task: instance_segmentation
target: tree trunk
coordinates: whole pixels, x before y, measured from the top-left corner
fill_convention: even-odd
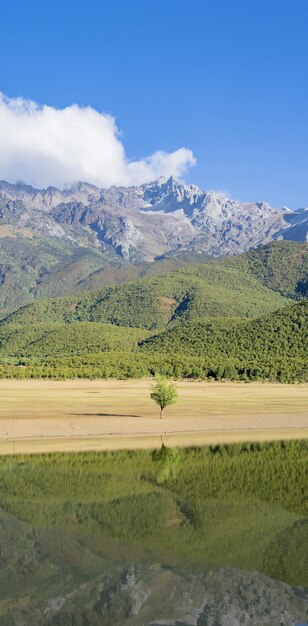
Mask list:
[[[160,413],[160,419],[162,419],[163,409],[161,406]]]

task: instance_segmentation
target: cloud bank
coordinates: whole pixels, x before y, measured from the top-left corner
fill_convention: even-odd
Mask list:
[[[112,116],[98,112],[90,107],[81,107],[75,104],[62,109],[57,109],[47,105],[41,106],[32,101],[21,98],[8,98],[0,93],[0,178],[13,182],[20,180],[37,187],[46,187],[50,185],[63,188],[79,181],[86,181],[101,187],[108,187],[112,185],[136,185],[153,180],[161,176],[171,176],[180,177],[196,162],[191,150],[182,148],[170,153],[158,151],[147,157],[137,161],[129,161],[124,148],[115,120]]]

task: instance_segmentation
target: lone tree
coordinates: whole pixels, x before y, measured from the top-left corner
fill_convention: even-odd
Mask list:
[[[162,418],[164,408],[175,403],[177,399],[177,391],[175,383],[171,382],[169,383],[165,378],[160,378],[152,388],[151,397],[160,407],[160,418]]]

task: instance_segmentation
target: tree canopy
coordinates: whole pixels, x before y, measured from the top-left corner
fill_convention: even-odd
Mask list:
[[[164,378],[160,378],[152,388],[151,397],[160,407],[160,418],[162,418],[164,408],[175,403],[177,399],[177,391],[176,386],[174,382],[169,382]]]

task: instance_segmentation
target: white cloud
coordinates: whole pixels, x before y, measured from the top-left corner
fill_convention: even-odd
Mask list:
[[[32,101],[21,98],[8,98],[0,93],[0,178],[12,182],[20,180],[38,187],[53,185],[62,188],[80,180],[89,182],[99,186],[140,184],[155,179],[160,176],[170,176],[181,177],[189,167],[195,164],[195,159],[190,149],[182,148],[170,153],[159,151],[143,159],[131,162],[127,157],[114,118],[109,115],[100,113],[90,107],[81,107],[74,104],[63,109],[57,109],[46,105],[40,106]]]

